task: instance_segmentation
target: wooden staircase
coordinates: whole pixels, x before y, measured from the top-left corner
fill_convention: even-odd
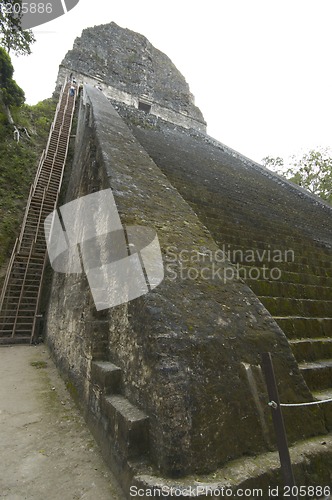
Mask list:
[[[0,299],[0,344],[31,343],[35,340],[36,325],[43,275],[47,256],[44,232],[44,220],[56,207],[62,181],[75,105],[75,96],[69,95],[70,82],[63,85],[58,104],[46,147],[41,156],[34,182],[31,187],[20,234],[15,243],[9,263]]]

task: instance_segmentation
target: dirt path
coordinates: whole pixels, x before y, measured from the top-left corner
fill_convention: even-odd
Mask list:
[[[98,448],[84,421],[70,396],[51,359],[45,345],[35,346],[0,347],[0,497],[12,500],[97,500],[124,500],[121,491],[115,479],[103,461]]]

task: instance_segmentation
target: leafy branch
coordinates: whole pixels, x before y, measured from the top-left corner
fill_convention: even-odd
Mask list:
[[[289,180],[332,204],[332,152],[327,148],[321,148],[316,150],[312,149],[305,153],[299,158],[295,156],[291,157],[289,165],[285,166],[284,161],[281,157],[272,158],[268,156],[263,158],[262,162],[265,167],[285,177]]]

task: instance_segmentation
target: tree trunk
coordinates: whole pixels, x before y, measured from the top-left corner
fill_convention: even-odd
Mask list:
[[[0,89],[0,100],[5,114],[7,118],[8,123],[14,128],[14,141],[15,139],[18,143],[20,139],[20,133],[13,119],[9,106],[4,103],[2,97],[2,93]]]
[[[4,107],[4,111],[6,115],[8,121],[10,125],[14,126],[15,128],[15,123],[12,117],[11,112],[8,106],[6,105],[2,106]]]

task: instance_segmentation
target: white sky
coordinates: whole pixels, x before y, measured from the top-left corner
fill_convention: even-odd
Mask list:
[[[331,146],[332,88],[331,50],[332,46],[332,0],[207,0],[203,1],[185,0],[158,1],[154,0],[80,0],[79,4],[66,15],[34,29],[37,41],[32,47],[33,55],[12,58],[15,70],[14,78],[26,93],[27,103],[32,104],[51,96],[54,89],[59,64],[83,28],[113,21],[120,25],[145,35],[155,47],[166,53],[185,77],[208,124],[208,134],[258,162],[267,155],[284,157],[310,148]]]

